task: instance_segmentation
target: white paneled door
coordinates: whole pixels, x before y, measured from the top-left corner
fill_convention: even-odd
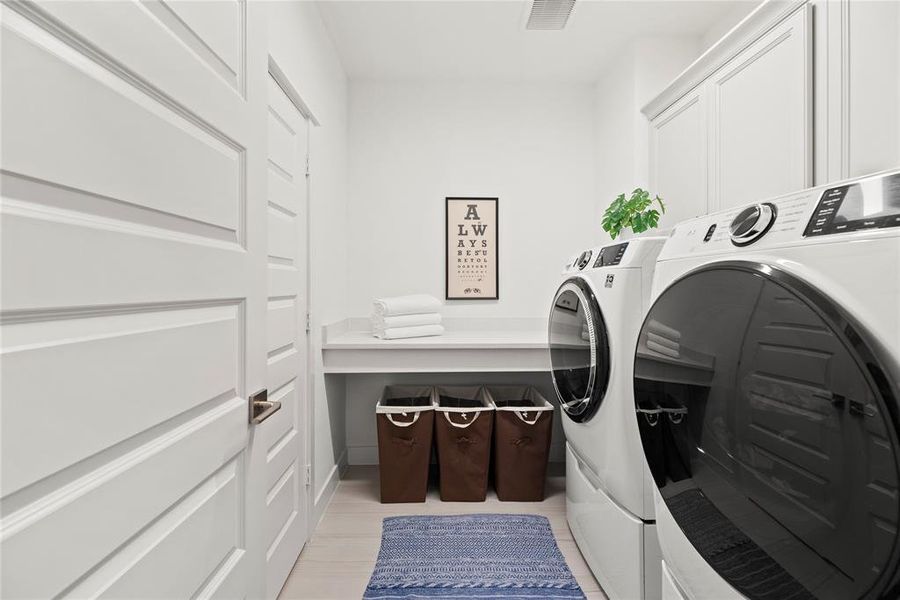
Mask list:
[[[262,4],[239,0],[214,2],[2,3],[2,248],[2,382],[0,404],[0,542],[3,598],[99,597],[148,598],[261,597],[266,594],[265,559],[283,561],[278,539],[298,535],[292,527],[306,518],[297,510],[298,468],[281,450],[297,442],[297,415],[285,409],[261,425],[249,425],[247,396],[270,383],[274,399],[285,399],[305,384],[281,360],[295,361],[285,349],[295,338],[273,339],[298,316],[298,292],[275,275],[298,259],[288,235],[273,231],[300,208],[272,193],[267,200],[267,123],[265,23]]]
[[[268,279],[267,336],[268,364],[267,382],[270,400],[282,402],[282,410],[259,426],[266,462],[266,576],[268,596],[273,597],[280,591],[306,539],[308,520],[305,415],[307,345],[306,328],[307,298],[306,290],[307,192],[306,180],[308,122],[271,75],[268,80]]]

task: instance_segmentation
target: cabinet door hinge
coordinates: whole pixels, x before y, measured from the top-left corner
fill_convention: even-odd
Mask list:
[[[310,314],[308,311],[306,314],[306,324],[305,329],[307,335],[311,332],[311,319]]]
[[[311,465],[306,465],[305,468],[305,484],[306,486],[310,486],[312,481],[311,478]]]

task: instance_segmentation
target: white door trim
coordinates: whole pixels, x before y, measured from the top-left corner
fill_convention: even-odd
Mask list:
[[[278,64],[277,60],[269,53],[268,60],[268,71],[269,73],[304,117],[308,119],[312,125],[319,126],[321,125],[296,88]]]

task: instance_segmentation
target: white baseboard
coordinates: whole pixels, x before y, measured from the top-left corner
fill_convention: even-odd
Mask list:
[[[349,446],[346,451],[347,460],[349,465],[378,465],[378,450],[377,446]],[[564,443],[550,445],[549,462],[565,462],[565,447]]]
[[[348,467],[348,454],[346,449],[345,449],[329,472],[325,482],[320,491],[316,494],[312,510],[311,527],[310,533],[312,534],[324,515],[328,505],[336,490],[338,483],[345,473]]]
[[[350,446],[347,449],[348,464],[353,465],[378,465],[378,450],[377,446]]]

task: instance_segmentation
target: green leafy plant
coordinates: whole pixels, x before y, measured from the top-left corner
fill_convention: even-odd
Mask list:
[[[609,205],[604,213],[601,225],[603,229],[609,233],[614,240],[624,228],[630,228],[633,232],[638,233],[657,227],[660,215],[665,213],[665,205],[660,197],[651,198],[649,192],[638,187],[631,194],[630,198],[626,198],[625,193],[621,194]],[[659,206],[659,210],[650,207],[656,202]]]

